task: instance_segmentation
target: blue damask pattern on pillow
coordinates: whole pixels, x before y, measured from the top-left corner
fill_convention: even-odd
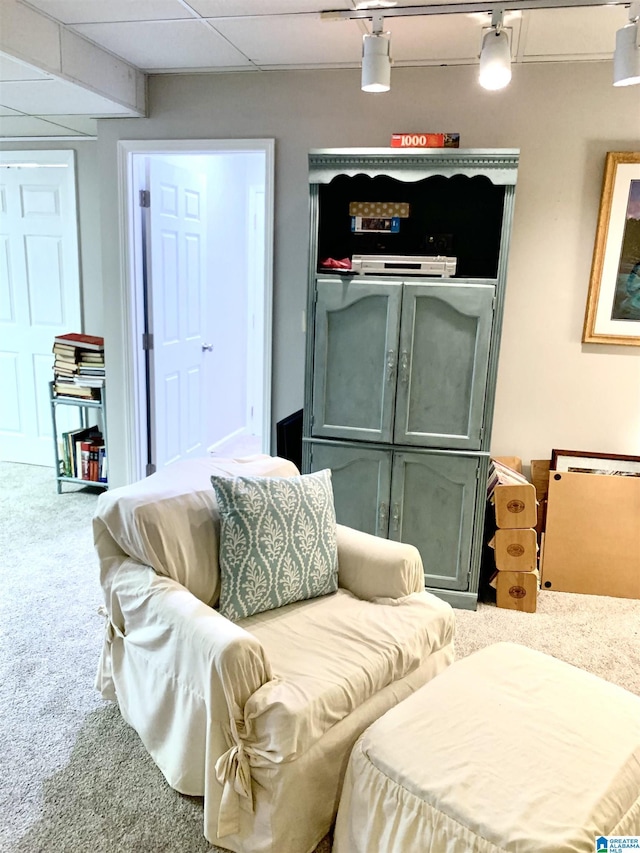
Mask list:
[[[290,603],[331,593],[337,590],[337,562],[336,523],[330,469],[294,477],[211,476],[211,480],[218,504],[221,522],[219,557],[221,584],[219,609],[222,615],[234,621],[253,614],[280,607]]]

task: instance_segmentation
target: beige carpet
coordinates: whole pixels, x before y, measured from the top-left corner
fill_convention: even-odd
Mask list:
[[[212,849],[202,835],[202,801],[172,792],[117,708],[99,698],[92,685],[104,628],[96,609],[102,603],[90,526],[97,492],[65,485],[63,495],[57,495],[52,469],[0,462],[0,853],[205,853]],[[537,614],[519,613],[481,605],[477,612],[457,611],[457,650],[461,657],[498,640],[510,640],[539,649],[597,674],[640,695],[640,601],[541,592]],[[317,848],[317,853],[331,853],[328,839]]]

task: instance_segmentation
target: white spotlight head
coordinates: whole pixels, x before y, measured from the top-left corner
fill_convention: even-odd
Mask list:
[[[390,50],[390,33],[374,33],[365,35],[363,39],[362,70],[361,87],[364,92],[385,92],[390,90],[391,65]]]
[[[479,72],[479,82],[482,87],[489,90],[498,90],[507,86],[511,79],[511,57],[509,39],[506,31],[493,28],[484,36],[481,50]]]
[[[640,84],[640,23],[637,19],[631,21],[616,32],[616,46],[614,54],[614,86],[624,86],[636,84]],[[632,4],[631,13],[636,11],[640,14],[640,5],[636,10]]]

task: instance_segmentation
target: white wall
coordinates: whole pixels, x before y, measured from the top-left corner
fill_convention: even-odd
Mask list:
[[[580,344],[605,152],[640,149],[640,92],[637,87],[613,88],[611,62],[562,64],[544,63],[515,66],[511,86],[503,92],[485,92],[476,83],[476,67],[394,68],[391,93],[370,96],[359,91],[359,71],[288,72],[158,76],[150,78],[150,119],[99,121],[99,150],[103,223],[105,315],[111,389],[121,385],[121,280],[116,169],[117,139],[226,138],[276,138],[273,390],[273,423],[301,407],[303,396],[304,342],[300,319],[306,301],[308,226],[307,152],[311,148],[388,146],[392,132],[418,130],[460,132],[462,148],[521,148],[521,155],[493,435],[493,452],[530,458],[548,458],[553,447],[640,454],[640,348]],[[126,426],[110,391],[111,473],[116,483],[125,477],[116,452]]]

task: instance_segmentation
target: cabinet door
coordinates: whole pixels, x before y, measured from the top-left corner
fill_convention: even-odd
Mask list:
[[[479,461],[477,457],[440,454],[401,453],[396,452],[393,461],[389,538],[413,544],[420,552],[424,566],[426,586],[454,590],[467,590],[469,579],[475,502]]]
[[[395,420],[395,443],[402,444],[461,449],[477,449],[481,447],[483,416],[493,312],[494,286],[465,284],[405,284],[402,309],[397,401]]]
[[[391,443],[393,433],[394,399],[396,379],[396,365],[402,285],[382,282],[343,280],[318,280],[314,350],[313,413],[312,435]]]
[[[388,533],[388,520],[392,453],[388,451],[383,451],[356,445],[352,447],[334,446],[327,444],[313,444],[311,454],[311,471],[317,471],[326,468],[331,468],[336,516],[338,523],[372,534],[386,537]]]

